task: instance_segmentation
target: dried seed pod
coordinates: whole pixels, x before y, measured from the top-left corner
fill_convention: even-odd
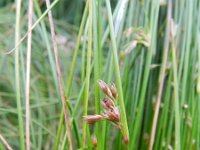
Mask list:
[[[97,122],[98,121],[102,120],[104,118],[100,115],[87,115],[89,116],[85,116],[84,119],[86,122],[86,123],[91,124],[93,124]]]
[[[108,112],[107,110],[107,114],[110,120],[116,122],[118,122],[120,119],[120,115],[119,111],[117,107],[113,107],[115,108],[109,110]]]
[[[112,94],[109,87],[108,86],[103,80],[99,80],[98,83],[103,92],[109,97],[112,97]]]
[[[126,135],[123,139],[124,143],[127,144],[129,143],[129,137],[127,136]]]
[[[118,96],[117,89],[114,83],[113,82],[110,86],[110,90],[112,94],[112,96],[116,99],[118,99]]]
[[[92,138],[92,143],[95,148],[97,145],[97,139],[95,135],[93,135]]]
[[[103,108],[107,109],[106,110],[110,109],[114,107],[114,105],[113,101],[109,98],[105,98],[102,100],[102,104]]]

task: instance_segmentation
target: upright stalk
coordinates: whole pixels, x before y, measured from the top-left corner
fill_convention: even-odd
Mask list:
[[[66,102],[65,98],[64,91],[62,83],[62,75],[59,62],[58,53],[57,43],[56,43],[54,27],[53,19],[51,11],[51,9],[48,13],[49,20],[51,33],[53,46],[55,56],[56,68],[58,80],[60,92],[63,108],[65,120],[66,126],[66,132],[68,139],[69,149],[72,150],[73,148],[71,136],[69,122],[70,122],[69,119],[69,114],[68,114]],[[47,9],[48,8],[50,7],[50,3],[49,0],[46,0]]]
[[[29,35],[28,33],[27,49],[27,58],[26,75],[26,150],[30,150],[30,76],[31,60],[31,49],[32,33],[31,29],[32,23],[33,4],[33,0],[29,0],[29,7],[28,24],[28,30],[30,30]]]
[[[67,96],[70,94],[71,88],[72,83],[75,70],[75,67],[76,63],[79,50],[81,42],[81,37],[83,33],[85,23],[87,18],[88,8],[88,0],[87,1],[85,7],[85,8],[82,19],[79,32],[78,35],[75,48],[72,60],[71,69],[67,82],[67,86],[66,93]]]
[[[20,72],[19,55],[19,50],[18,43],[20,39],[20,20],[21,4],[21,0],[16,0],[16,17],[15,34],[15,48],[16,46],[15,55],[15,79],[16,95],[17,104],[18,120],[19,128],[20,144],[20,148],[21,150],[25,150],[25,144],[24,133],[23,116],[22,108],[21,103],[20,85]]]
[[[160,82],[159,86],[157,99],[156,102],[156,107],[154,115],[152,128],[150,141],[149,150],[152,150],[153,148],[154,141],[156,129],[157,123],[159,112],[161,100],[162,92],[164,84],[165,74],[167,62],[168,55],[169,43],[170,33],[169,35],[170,31],[170,26],[171,14],[172,4],[171,0],[169,0],[168,3],[168,10],[167,25],[166,32],[165,47],[164,52],[163,61],[161,69],[160,78]]]
[[[145,60],[145,64],[143,74],[143,78],[142,78],[140,94],[138,105],[138,111],[135,120],[135,124],[133,128],[133,131],[131,135],[131,139],[130,148],[132,149],[134,149],[139,145],[134,143],[139,141],[139,133],[141,133],[142,122],[143,118],[145,100],[149,78],[151,66],[151,64],[153,57],[154,52],[156,48],[156,33],[157,33],[156,31],[158,23],[158,17],[160,5],[159,4],[159,0],[153,0],[150,7],[151,12],[150,27],[150,33],[151,41],[150,46],[148,49]]]
[[[87,114],[89,93],[90,76],[91,59],[92,47],[92,18],[93,20],[92,13],[92,0],[88,0],[89,4],[89,17],[88,34],[88,42],[87,57],[86,74],[86,83],[85,87],[84,102],[84,110],[83,115],[86,116]],[[87,126],[85,121],[83,121],[83,146],[86,146],[86,140]]]
[[[116,42],[115,37],[113,22],[112,14],[111,10],[110,1],[108,0],[106,0],[106,5],[108,16],[109,25],[110,29],[110,33],[112,45],[112,48],[114,60],[114,65],[116,77],[116,85],[118,90],[119,98],[119,103],[121,114],[122,131],[122,132],[124,139],[124,140],[127,144],[129,140],[129,134],[127,122],[126,115],[125,107],[124,103],[122,87],[121,79],[120,74],[118,58]]]
[[[97,24],[97,7],[96,0],[92,0],[93,8],[93,26],[93,39],[94,57],[94,79],[95,101],[95,109],[97,114],[101,113],[100,112],[100,98],[99,87],[97,81],[101,78],[100,69],[100,59],[99,55],[100,49],[99,44],[101,43],[99,38],[100,38],[98,34],[99,26]],[[102,134],[101,127],[102,123],[97,123],[96,126],[95,131],[96,129],[96,134],[98,143],[97,145],[97,149],[101,150],[102,149],[101,145],[103,145],[103,141],[101,136]]]
[[[174,40],[174,27],[171,23],[171,28],[172,44],[172,57],[173,71],[174,87],[174,100],[175,116],[175,148],[176,150],[180,150],[181,147],[179,146],[181,145],[180,142],[180,122],[179,105],[179,97],[178,90],[179,92],[178,83],[178,78],[177,67],[176,52]]]
[[[88,10],[88,2],[87,0],[85,7],[81,23],[80,28],[77,39],[76,45],[73,56],[72,60],[72,64],[71,64],[69,76],[67,82],[66,96],[68,97],[70,93],[71,89],[71,87],[72,83],[75,70],[76,63],[78,54],[78,51],[80,47],[82,32],[83,34],[84,26],[86,21]],[[60,115],[60,119],[59,122],[58,129],[56,137],[56,141],[54,147],[55,150],[56,150],[60,141],[61,131],[62,131],[64,116],[64,114],[63,109]],[[75,125],[76,124],[73,120],[74,126],[76,129]],[[79,137],[78,136],[78,141],[79,141]],[[77,142],[79,143],[81,142]]]

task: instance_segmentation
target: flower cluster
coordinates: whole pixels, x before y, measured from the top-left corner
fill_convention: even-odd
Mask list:
[[[101,114],[89,115],[84,117],[84,120],[89,124],[93,124],[97,122],[98,121],[103,120],[107,120],[113,123],[118,127],[120,128],[120,112],[118,107],[116,106],[117,104],[118,95],[116,87],[114,83],[109,86],[104,81],[100,80],[99,79],[98,83],[100,87],[106,96],[102,101],[101,104],[103,108],[103,112]]]

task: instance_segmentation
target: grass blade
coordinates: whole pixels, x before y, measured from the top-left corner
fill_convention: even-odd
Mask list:
[[[53,19],[51,11],[51,9],[48,13],[49,20],[50,24],[50,27],[52,39],[53,46],[55,57],[56,64],[56,68],[58,80],[60,92],[63,108],[65,119],[66,126],[67,132],[66,130],[67,134],[69,147],[70,150],[74,149],[73,148],[71,136],[69,122],[70,122],[69,119],[69,115],[67,109],[66,101],[65,98],[64,91],[62,83],[62,75],[59,62],[58,53],[57,43],[56,43],[54,27]],[[49,0],[46,0],[47,9],[48,8],[50,8],[50,4]]]
[[[26,149],[29,150],[30,150],[30,143],[31,145],[30,140],[30,117],[31,119],[30,114],[30,73],[31,67],[30,69],[31,65],[31,48],[32,36],[32,32],[29,32],[27,42],[28,43],[27,46],[27,58],[26,75]],[[28,24],[28,30],[31,30],[32,23],[33,7],[33,1],[31,0],[29,0],[29,7]]]
[[[19,47],[17,45],[18,42],[20,38],[20,21],[21,5],[21,0],[17,0],[16,3],[16,18],[15,35],[15,46],[17,46],[16,48],[15,55],[15,75],[16,97],[17,102],[18,118],[19,129],[20,141],[20,145],[22,150],[25,150],[25,145],[24,134],[23,117],[21,116],[23,116],[21,100],[20,81],[20,72],[19,55]]]
[[[116,76],[116,84],[119,94],[119,102],[121,114],[122,131],[122,133],[124,137],[125,142],[127,142],[128,144],[129,138],[129,134],[127,122],[126,115],[125,107],[124,102],[122,89],[122,85],[121,80],[119,67],[118,58],[117,49],[116,45],[114,29],[113,24],[112,11],[111,13],[110,1],[108,0],[106,0],[106,5],[108,13],[108,18],[109,22],[110,32],[112,44],[112,48],[114,60],[114,64]]]

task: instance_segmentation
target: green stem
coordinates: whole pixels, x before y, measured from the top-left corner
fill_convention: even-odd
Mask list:
[[[109,26],[110,28],[110,33],[112,45],[113,48],[112,48],[114,60],[114,64],[116,77],[116,85],[118,90],[119,98],[119,102],[121,117],[122,129],[122,133],[124,137],[124,140],[129,140],[129,134],[127,122],[126,115],[125,107],[124,102],[122,89],[122,85],[121,80],[119,66],[118,59],[117,48],[115,38],[114,32],[113,21],[111,9],[110,2],[109,0],[106,0],[106,4],[108,15]]]
[[[81,41],[81,37],[83,32],[85,23],[86,21],[88,9],[88,3],[87,1],[84,12],[82,19],[81,26],[80,24],[80,29],[79,31],[77,40],[76,45],[73,56],[72,63],[70,69],[71,70],[68,78],[67,83],[66,95],[69,96],[71,88],[72,83],[75,70],[75,67],[77,59],[79,49]]]
[[[159,6],[159,2],[158,0],[154,0],[151,5],[151,13],[150,30],[151,44],[149,48],[148,47],[147,55],[145,59],[145,65],[142,82],[141,88],[141,92],[139,102],[138,110],[137,115],[135,121],[135,123],[131,137],[131,142],[130,147],[131,149],[135,148],[135,145],[137,148],[137,144],[134,143],[138,142],[139,136],[139,134],[141,130],[141,126],[143,117],[143,113],[144,109],[145,99],[149,77],[151,64],[154,52],[156,48],[155,46],[156,44],[156,32],[158,21]]]
[[[92,0],[88,0],[89,4],[89,17],[88,34],[88,44],[87,57],[86,74],[86,80],[85,91],[84,100],[83,104],[84,102],[84,106],[83,115],[86,116],[87,114],[88,104],[89,92],[90,76],[90,71],[91,61],[92,45],[92,20],[93,22],[92,18],[93,20],[92,13]],[[83,123],[83,146],[86,146],[86,142],[87,126],[85,120]]]
[[[97,82],[101,77],[100,71],[101,67],[100,62],[100,51],[101,45],[99,29],[99,20],[95,19],[97,18],[97,10],[96,1],[94,0],[92,0],[93,8],[93,36],[94,42],[93,46],[94,50],[94,78],[95,102],[95,106],[96,114],[100,114],[100,96],[99,87]],[[102,123],[100,122],[96,124],[96,126],[95,131],[98,143],[97,145],[97,149],[101,150],[102,149],[101,145],[103,145],[102,133],[101,129]],[[98,24],[97,26],[97,22],[98,20]]]
[[[24,132],[23,119],[23,115],[21,103],[20,85],[20,72],[19,55],[19,47],[17,45],[20,38],[20,20],[21,4],[21,0],[17,0],[16,3],[16,18],[15,35],[15,48],[16,46],[15,55],[15,75],[16,97],[17,103],[18,119],[19,127],[20,143],[20,149],[25,150],[25,145]]]
[[[179,102],[178,87],[178,80],[177,76],[178,78],[177,70],[176,57],[176,53],[175,48],[174,39],[172,39],[172,56],[173,70],[174,86],[174,98],[175,96],[174,104],[175,108],[174,106],[175,110],[175,148],[176,150],[180,150],[180,121],[179,106]]]
[[[78,51],[80,46],[81,38],[82,32],[83,34],[84,25],[86,21],[88,9],[88,3],[87,1],[85,8],[79,31],[77,40],[75,49],[72,61],[70,72],[67,82],[66,97],[68,97],[70,93],[72,82],[75,70],[75,67],[77,59]],[[59,142],[60,144],[60,138],[63,125],[64,115],[63,109],[60,116],[60,118],[58,128],[57,134],[56,137],[56,142],[54,146],[54,149],[57,149],[58,147]],[[77,127],[76,122],[73,121],[74,128],[76,129]],[[77,143],[80,143],[79,137],[77,137],[79,142]],[[76,131],[76,135],[78,135],[78,131]],[[68,106],[69,108],[69,105]]]

